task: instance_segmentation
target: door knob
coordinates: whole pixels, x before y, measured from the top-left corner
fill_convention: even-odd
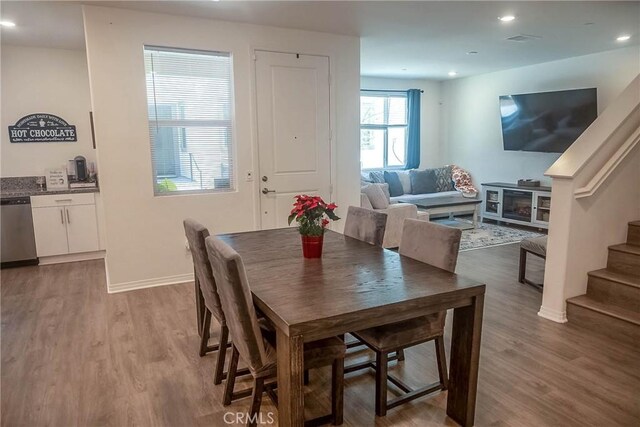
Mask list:
[[[265,187],[265,188],[262,189],[262,193],[266,195],[266,194],[270,193],[274,193],[277,191],[273,190],[270,190]]]

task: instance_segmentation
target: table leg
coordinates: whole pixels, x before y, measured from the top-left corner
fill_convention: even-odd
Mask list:
[[[282,427],[302,427],[304,424],[304,403],[303,380],[304,363],[303,356],[303,336],[288,336],[278,328],[277,333],[277,360],[278,368],[277,372],[278,396],[278,411],[279,425]]]
[[[473,224],[474,228],[477,228],[478,220],[478,214],[479,210],[478,209],[478,205],[476,204],[474,208],[473,217]]]
[[[478,374],[480,345],[483,313],[484,295],[474,297],[472,305],[454,309],[451,355],[447,404],[447,415],[463,426],[473,426],[474,420]]]
[[[202,327],[203,327],[204,307],[204,299],[195,270],[194,268],[194,286],[197,319],[197,326],[199,335],[202,336],[203,332]]]

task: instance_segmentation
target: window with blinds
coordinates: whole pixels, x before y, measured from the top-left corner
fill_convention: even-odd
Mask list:
[[[376,91],[368,90],[361,92],[360,104],[361,124],[361,169],[381,169],[404,168],[406,161],[407,140],[408,132],[407,96],[405,92],[388,91]]]
[[[145,46],[144,53],[148,108],[155,195],[225,191],[234,189],[233,172],[231,57],[229,53],[177,49]]]

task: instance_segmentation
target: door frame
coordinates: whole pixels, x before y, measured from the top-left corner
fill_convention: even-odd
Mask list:
[[[337,174],[336,163],[334,157],[336,150],[336,132],[334,126],[336,119],[335,89],[333,76],[335,75],[334,62],[330,53],[310,53],[306,51],[302,51],[294,52],[253,45],[250,48],[250,58],[251,64],[250,68],[251,78],[251,122],[253,128],[251,132],[252,136],[252,150],[254,154],[252,161],[253,181],[254,230],[262,230],[261,200],[259,192],[261,187],[261,182],[259,174],[260,170],[260,156],[258,136],[257,89],[256,53],[261,52],[326,57],[329,62],[329,121],[330,143],[329,150],[330,176],[330,201],[334,201],[337,193],[335,186]],[[328,228],[332,228],[334,222],[330,222]]]

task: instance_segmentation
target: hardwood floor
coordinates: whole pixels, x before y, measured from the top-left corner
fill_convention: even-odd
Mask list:
[[[214,354],[199,358],[192,284],[177,285],[110,295],[106,293],[103,261],[88,261],[79,263],[1,270],[1,382],[1,426],[87,426],[108,425],[221,426],[236,413],[248,410],[248,400],[240,400],[225,408],[220,403],[224,386],[213,386]],[[559,325],[536,316],[542,295],[533,288],[517,283],[518,244],[460,253],[457,272],[487,283],[476,418],[476,426],[592,426],[640,425],[640,345],[629,346],[570,324]],[[402,426],[455,425],[445,414],[446,392],[420,399],[390,411],[385,418],[374,417],[374,375],[357,371],[345,377],[345,426]],[[406,350],[406,362],[390,364],[390,371],[414,387],[438,378],[437,367],[432,342]],[[307,418],[328,412],[330,401],[330,369],[312,371],[307,396]],[[526,276],[542,282],[542,262],[531,256]],[[277,411],[267,397],[262,406],[263,421],[269,421],[269,411],[277,421]],[[372,352],[361,350],[348,356],[346,364],[372,357]]]

